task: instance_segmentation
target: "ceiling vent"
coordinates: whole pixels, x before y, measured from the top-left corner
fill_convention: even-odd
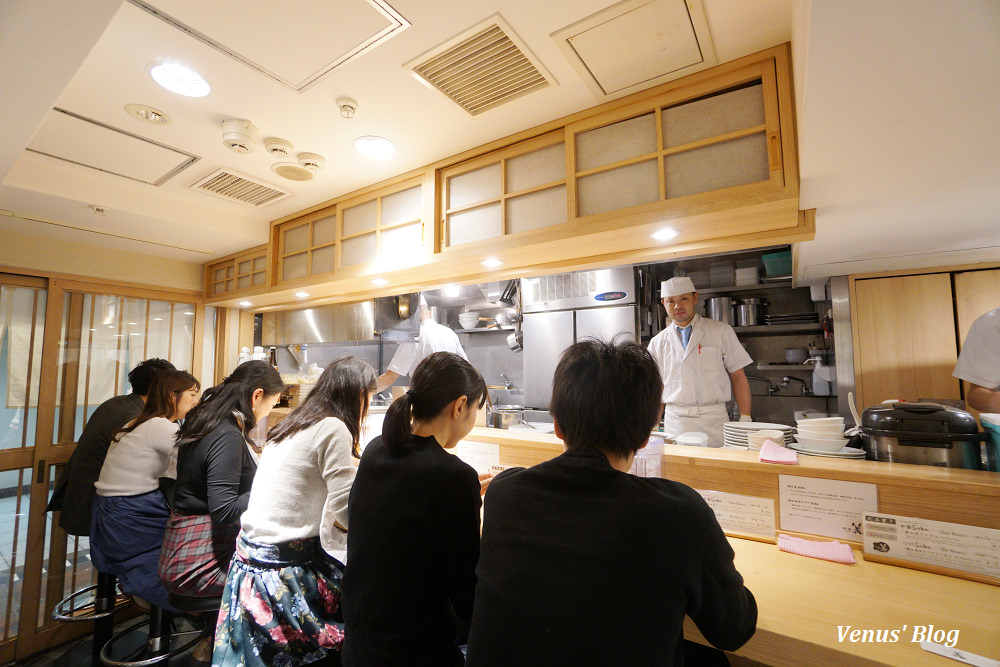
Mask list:
[[[498,14],[490,18],[404,65],[404,69],[411,71],[417,78],[439,91],[474,116],[534,91],[556,83],[554,79],[526,47]]]
[[[193,184],[190,188],[231,201],[235,201],[249,206],[258,207],[266,205],[287,197],[290,193],[243,175],[238,174],[229,170],[219,169]]]

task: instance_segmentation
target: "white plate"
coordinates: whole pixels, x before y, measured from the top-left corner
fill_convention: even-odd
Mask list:
[[[815,451],[838,451],[845,448],[850,439],[844,437],[824,438],[817,438],[801,435],[795,435],[794,438],[800,445]]]
[[[769,429],[788,431],[792,430],[792,427],[787,425],[761,422],[727,422],[723,424],[724,429],[729,428],[746,431]]]
[[[865,451],[854,448],[847,448],[837,451],[824,451],[814,450],[799,446],[795,443],[789,443],[787,447],[801,453],[810,455],[823,456],[837,458],[862,459],[866,456]]]

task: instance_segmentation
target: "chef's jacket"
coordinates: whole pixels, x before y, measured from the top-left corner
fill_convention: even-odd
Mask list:
[[[732,327],[727,324],[695,314],[691,324],[693,328],[686,350],[682,345],[676,324],[672,323],[649,342],[649,350],[658,365],[664,385],[662,396],[662,403],[677,406],[708,406],[726,403],[732,396],[730,374],[752,363],[752,359],[740,343]]]
[[[400,345],[392,359],[386,368],[402,376],[410,376],[420,362],[427,356],[435,352],[443,351],[455,353],[468,361],[467,356],[459,341],[458,337],[453,330],[428,318],[421,322],[418,341],[411,343],[404,343]]]

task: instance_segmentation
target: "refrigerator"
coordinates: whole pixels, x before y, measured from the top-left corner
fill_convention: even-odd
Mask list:
[[[638,341],[639,316],[634,272],[631,266],[563,274],[521,280],[524,381],[524,398],[526,407],[544,410],[549,409],[552,395],[552,378],[561,353],[572,344],[589,337],[608,339],[623,337]]]

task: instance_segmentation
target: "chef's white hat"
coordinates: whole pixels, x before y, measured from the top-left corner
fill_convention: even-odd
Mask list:
[[[690,277],[675,277],[661,283],[661,298],[675,297],[684,294],[696,292],[696,289]]]

